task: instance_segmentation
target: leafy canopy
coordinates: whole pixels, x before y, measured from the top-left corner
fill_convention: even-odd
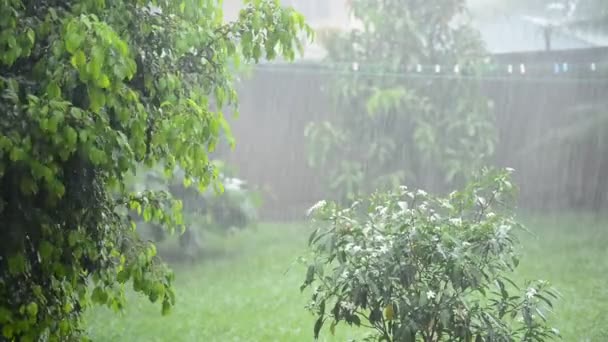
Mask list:
[[[231,85],[231,73],[241,60],[247,62],[280,57],[291,59],[300,46],[299,33],[311,33],[301,15],[290,9],[281,8],[276,0],[248,0],[237,21],[225,24],[219,0],[67,0],[1,0],[0,6],[0,234],[0,339],[30,341],[41,338],[53,341],[69,340],[78,335],[81,312],[93,303],[104,304],[118,310],[124,306],[124,286],[130,279],[135,290],[162,304],[162,312],[167,313],[176,300],[171,286],[173,275],[157,258],[154,245],[141,241],[127,213],[129,209],[138,211],[146,220],[164,224],[171,229],[181,227],[180,202],[172,201],[168,194],[149,191],[130,193],[125,186],[125,175],[141,163],[153,166],[162,163],[169,174],[178,166],[185,171],[186,182],[203,189],[215,180],[216,173],[210,165],[208,154],[216,147],[221,131],[230,132],[221,110],[227,105],[236,105],[236,94]]]

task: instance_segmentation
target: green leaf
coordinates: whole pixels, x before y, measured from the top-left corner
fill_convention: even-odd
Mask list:
[[[168,300],[164,300],[162,304],[162,310],[161,312],[163,316],[170,314],[171,310],[171,305],[169,301]]]
[[[45,240],[41,242],[39,249],[40,257],[41,257],[43,261],[49,261],[51,258],[54,248],[52,244]]]
[[[10,340],[12,339],[13,335],[14,334],[12,325],[8,324],[2,327],[2,333],[4,337]]]
[[[5,323],[7,323],[11,321],[12,315],[11,311],[4,307],[0,307],[0,324],[5,325]]]
[[[149,207],[145,207],[143,211],[143,218],[146,222],[150,222],[152,218],[152,209]]]
[[[75,129],[69,126],[65,126],[64,131],[64,133],[65,139],[69,147],[75,146],[78,140],[78,134]]]
[[[330,333],[333,335],[331,336],[335,336],[335,328],[337,324],[336,321],[333,321],[330,326]]]
[[[353,315],[350,319],[350,323],[353,324],[358,327],[361,325],[361,321],[359,317],[357,315]]]
[[[31,317],[35,317],[37,315],[38,311],[38,305],[34,302],[32,302],[27,305],[26,310],[27,314]]]
[[[68,332],[69,328],[69,324],[67,320],[62,320],[59,324],[60,331],[64,334],[66,334]]]
[[[315,271],[316,269],[314,265],[310,265],[307,270],[306,277],[304,283],[301,287],[300,290],[303,291],[308,285],[312,284],[312,283],[314,280]]]
[[[126,283],[129,280],[130,276],[129,272],[126,270],[121,270],[117,275],[117,281],[122,284]]]
[[[80,34],[77,30],[68,31],[64,39],[66,49],[69,53],[73,54],[79,49],[81,45],[84,40],[84,36]],[[70,24],[69,26],[68,24],[68,30],[69,28]]]
[[[79,135],[79,139],[81,143],[86,143],[88,140],[89,135],[89,131],[85,129],[81,130],[80,130],[78,134]]]
[[[101,88],[106,89],[104,88],[109,88],[111,84],[110,80],[106,74],[102,75],[97,79],[97,85]]]
[[[9,156],[11,161],[15,162],[23,160],[25,158],[26,154],[23,150],[23,149],[16,146],[12,148],[10,152],[10,156]]]
[[[26,262],[25,258],[23,254],[18,254],[8,258],[8,260],[9,272],[13,275],[17,275],[22,273],[25,272]]]
[[[93,57],[86,67],[87,72],[90,76],[92,79],[97,80],[98,83],[101,83],[100,80],[102,76],[102,69],[104,62],[104,61],[103,57],[93,56]]]
[[[70,232],[68,235],[68,244],[70,247],[74,247],[78,242],[80,238],[80,234],[76,231],[70,231]]]
[[[71,61],[72,66],[78,70],[81,70],[86,64],[86,56],[82,50],[79,50],[72,56]]]
[[[106,103],[106,98],[104,93],[101,89],[94,87],[89,87],[88,92],[90,104],[90,108],[93,112],[98,113]]]
[[[30,28],[28,28],[26,32],[26,34],[30,43],[33,45],[35,42],[35,31]]]
[[[20,190],[21,190],[23,194],[36,194],[38,191],[38,186],[36,182],[33,178],[28,175],[23,175],[20,180]]]
[[[61,90],[57,82],[50,82],[47,87],[46,90],[49,99],[56,99],[61,97]]]
[[[103,289],[99,286],[96,286],[92,294],[90,299],[99,304],[106,304],[108,300],[108,293]]]
[[[537,293],[535,296],[536,297],[540,299],[546,303],[549,307],[553,308],[553,304],[550,299],[549,299],[542,295]]]
[[[323,316],[320,316],[315,323],[313,333],[314,331],[314,338],[316,341],[319,337],[319,334],[322,327],[325,321]]]
[[[313,242],[319,231],[319,229],[315,229],[311,235],[310,236],[308,242],[308,246],[312,246]]]
[[[64,304],[63,311],[65,313],[71,313],[73,310],[73,306],[71,302],[68,302]]]

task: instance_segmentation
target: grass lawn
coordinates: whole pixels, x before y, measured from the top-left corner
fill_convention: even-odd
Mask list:
[[[174,267],[177,277],[177,305],[170,316],[160,316],[160,306],[150,304],[142,298],[130,293],[127,310],[121,315],[114,315],[109,309],[97,308],[86,315],[87,328],[94,341],[312,341],[313,316],[303,309],[309,296],[298,291],[304,275],[303,266],[293,264],[296,258],[304,253],[309,230],[302,225],[286,224],[265,224],[256,230],[243,232],[214,244],[214,254],[198,265],[181,264]],[[524,255],[518,274],[521,280],[538,278],[551,281],[564,297],[557,305],[552,324],[560,329],[566,341],[608,341],[608,220],[596,221],[584,215],[528,219],[527,226],[536,236],[523,235]],[[364,336],[364,330],[339,326],[334,337],[327,330],[322,330],[322,341],[345,341],[351,338]]]

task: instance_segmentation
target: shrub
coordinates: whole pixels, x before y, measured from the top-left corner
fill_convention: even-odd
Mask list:
[[[374,339],[389,341],[542,341],[555,337],[558,333],[548,327],[545,318],[556,295],[544,281],[529,282],[522,290],[509,277],[518,264],[515,230],[521,228],[510,211],[513,187],[509,180],[509,171],[484,171],[483,176],[472,182],[462,191],[454,192],[445,198],[431,196],[420,190],[413,192],[404,187],[398,191],[375,194],[368,199],[343,208],[334,203],[321,202],[310,210],[314,220],[322,225],[309,237],[314,256],[302,288],[314,287],[309,309],[319,316],[313,329],[316,338],[325,323],[330,322],[331,332],[340,322],[372,329]]]

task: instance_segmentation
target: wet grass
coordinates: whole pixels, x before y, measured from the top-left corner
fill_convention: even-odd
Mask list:
[[[178,302],[170,317],[161,317],[160,308],[131,293],[128,308],[121,316],[103,308],[95,309],[87,315],[87,328],[94,341],[312,341],[312,327],[315,319],[304,309],[308,294],[301,294],[298,289],[304,276],[302,266],[293,265],[294,260],[303,253],[308,231],[303,225],[285,224],[263,224],[259,229],[239,233],[229,238],[213,242],[215,252],[199,265],[181,264],[176,266]],[[583,215],[551,217],[527,219],[527,226],[535,235],[523,235],[524,257],[518,273],[520,280],[540,278],[551,281],[562,293],[563,299],[559,302],[552,323],[561,330],[565,341],[608,341],[608,220],[599,221]],[[326,331],[324,336],[326,341],[343,341],[363,335],[363,331],[339,326],[334,338]]]
[[[538,278],[550,281],[562,294],[562,299],[557,304],[552,324],[562,331],[563,341],[584,341],[603,342],[608,341],[608,219],[599,220],[590,216],[578,215],[562,215],[558,216],[530,219],[525,222],[536,236],[521,236],[524,247],[522,264],[518,270],[518,276],[522,279]]]

